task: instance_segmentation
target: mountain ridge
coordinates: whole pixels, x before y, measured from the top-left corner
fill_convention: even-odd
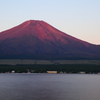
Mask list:
[[[7,58],[30,59],[81,59],[79,58],[86,59],[98,59],[100,58],[100,54],[99,49],[100,51],[100,46],[92,44],[82,40],[78,39],[63,32],[55,28],[47,23],[43,21],[35,20],[30,20],[23,22],[23,23],[8,30],[4,31],[0,33],[0,53],[1,57],[0,58]]]

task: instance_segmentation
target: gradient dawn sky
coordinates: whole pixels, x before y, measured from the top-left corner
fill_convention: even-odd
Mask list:
[[[0,0],[0,32],[11,28],[20,24],[25,21],[30,20],[42,20],[50,24],[56,28],[70,35],[93,44],[100,44],[100,0]]]

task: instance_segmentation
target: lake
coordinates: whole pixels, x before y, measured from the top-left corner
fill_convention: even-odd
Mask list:
[[[7,74],[1,73],[0,76],[0,100],[99,100],[100,98],[100,75],[98,74],[55,74],[33,73],[27,74],[29,73],[11,73]]]

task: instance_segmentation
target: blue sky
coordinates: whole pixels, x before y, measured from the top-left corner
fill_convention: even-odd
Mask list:
[[[25,21],[30,20],[43,20],[60,30],[68,34],[78,38],[85,41],[95,44],[100,44],[100,0],[0,0],[0,32],[8,29],[18,25]]]

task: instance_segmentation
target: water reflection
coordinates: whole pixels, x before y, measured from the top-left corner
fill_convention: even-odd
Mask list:
[[[100,77],[99,75],[87,74],[0,74],[0,100],[99,100],[100,94],[100,88],[99,84],[100,82]]]

